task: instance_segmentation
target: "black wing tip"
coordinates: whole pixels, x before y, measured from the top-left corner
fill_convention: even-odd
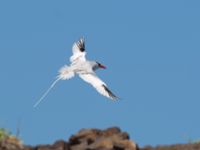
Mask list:
[[[84,37],[81,37],[77,43],[77,45],[81,52],[84,52],[85,50],[85,41]]]
[[[108,92],[109,96],[112,100],[117,100],[119,98],[111,92],[107,87],[108,86],[102,85],[107,92]]]

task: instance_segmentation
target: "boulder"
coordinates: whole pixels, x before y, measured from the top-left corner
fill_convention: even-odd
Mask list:
[[[101,150],[99,149],[104,150],[102,149],[109,150],[136,150],[137,148],[137,146],[133,141],[129,140],[129,137],[127,133],[126,132],[122,132],[119,128],[115,127],[111,128],[109,128],[104,130],[94,129],[84,129],[80,130],[77,134],[73,135],[69,140],[69,142],[71,150]]]

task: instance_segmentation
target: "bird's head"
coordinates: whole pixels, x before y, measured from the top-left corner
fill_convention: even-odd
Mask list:
[[[100,69],[106,69],[106,67],[100,63],[99,62],[95,62],[95,64],[93,68],[94,70],[102,68]]]

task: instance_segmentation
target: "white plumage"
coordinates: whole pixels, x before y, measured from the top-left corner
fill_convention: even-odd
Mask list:
[[[80,74],[79,77],[81,78],[86,82],[90,84],[101,94],[107,97],[112,99],[116,99],[117,98],[107,87],[107,86],[102,80],[97,77],[95,73],[91,74]]]
[[[73,77],[74,77],[75,74],[73,70],[70,69],[72,68],[66,65],[62,67],[59,71],[59,73],[58,78],[64,80],[69,79]]]
[[[100,79],[99,79],[95,73],[95,70],[101,68],[105,69],[106,67],[99,63],[95,61],[90,61],[86,60],[85,43],[83,38],[81,38],[81,39],[73,44],[72,51],[73,55],[70,58],[70,62],[72,63],[68,66],[66,65],[62,67],[59,71],[59,73],[56,80],[54,81],[50,87],[36,103],[34,106],[35,107],[42,101],[49,92],[55,85],[59,80],[66,80],[71,78],[75,76],[75,74],[80,75],[78,76],[86,82],[90,84],[101,94],[109,98],[114,100],[118,98],[110,91],[105,83]]]
[[[71,63],[75,63],[79,61],[86,61],[85,55],[86,55],[85,49],[85,45],[84,40],[82,37],[79,41],[74,43],[72,47],[72,51],[73,55],[70,57],[70,61]]]

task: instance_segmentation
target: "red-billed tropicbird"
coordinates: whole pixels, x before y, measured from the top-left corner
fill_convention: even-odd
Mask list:
[[[110,91],[105,83],[100,79],[98,77],[95,73],[96,70],[100,68],[101,68],[105,69],[106,67],[96,61],[91,61],[87,60],[85,56],[86,56],[85,47],[85,43],[83,38],[81,38],[81,39],[73,44],[72,51],[73,55],[70,58],[70,62],[72,63],[68,66],[66,65],[62,67],[59,71],[59,74],[56,79],[49,88],[43,95],[35,104],[34,107],[36,107],[45,97],[49,92],[55,85],[59,80],[66,80],[71,78],[75,76],[75,74],[76,74],[85,81],[90,84],[101,94],[113,100],[117,99],[117,97]]]

